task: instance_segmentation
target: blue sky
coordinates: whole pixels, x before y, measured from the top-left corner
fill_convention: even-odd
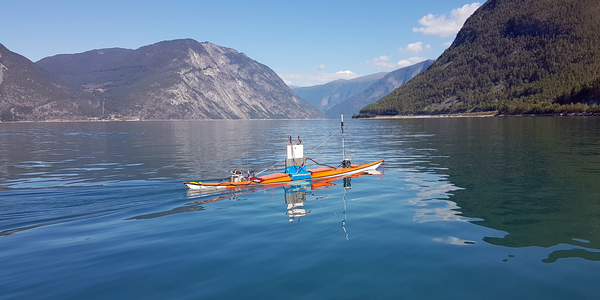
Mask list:
[[[68,53],[78,53],[96,49],[116,47],[134,49],[161,41],[186,38],[209,42],[234,49],[270,67],[289,84],[303,86],[321,84],[338,79],[347,79],[383,71],[389,71],[427,59],[435,59],[450,45],[464,21],[483,1],[462,0],[378,1],[325,1],[265,1],[261,0],[247,1],[208,0],[204,1],[147,1],[107,0],[103,1],[67,0],[44,1],[40,0],[3,0],[0,4],[0,42],[10,50],[35,61],[47,56]]]

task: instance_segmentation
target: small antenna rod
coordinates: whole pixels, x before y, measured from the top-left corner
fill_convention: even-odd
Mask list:
[[[342,139],[342,147],[343,157],[343,161],[345,160],[345,156],[344,139],[344,130],[343,117],[343,113],[341,113],[341,123]]]

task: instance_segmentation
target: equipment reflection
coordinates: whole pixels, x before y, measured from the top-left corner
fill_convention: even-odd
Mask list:
[[[309,190],[318,190],[332,187],[335,185],[334,180],[327,180],[323,181],[309,182],[311,184],[284,186],[285,196],[285,202],[287,206],[287,214],[289,217],[289,222],[300,221],[300,218],[310,213],[312,211],[304,209],[304,206],[307,201],[306,196],[306,192]],[[343,198],[344,208],[344,219],[342,222],[342,227],[348,239],[345,228],[346,214],[346,202],[345,198],[347,189],[351,189],[351,177],[359,177],[362,175],[355,175],[342,178],[344,190]]]
[[[345,228],[347,219],[346,212],[346,194],[348,190],[352,188],[351,183],[351,178],[358,178],[367,175],[372,175],[377,173],[372,172],[369,174],[355,174],[342,178],[338,177],[314,181],[301,181],[291,185],[289,184],[271,185],[268,187],[241,187],[224,191],[215,191],[211,192],[190,190],[186,191],[186,198],[200,198],[201,200],[194,201],[182,206],[174,208],[170,210],[151,213],[128,218],[125,220],[138,220],[149,219],[189,212],[204,211],[207,204],[224,200],[241,201],[241,195],[263,191],[273,190],[281,187],[284,191],[284,202],[286,206],[286,214],[290,223],[295,221],[300,222],[301,218],[311,213],[312,210],[304,208],[307,203],[307,192],[331,188],[338,184],[334,183],[341,179],[344,190],[342,198],[344,207],[344,219],[342,222],[342,227],[347,240],[348,236]],[[315,199],[321,199],[328,196],[320,196]]]
[[[307,210],[303,208],[306,201],[306,186],[300,185],[294,185],[290,186],[284,187],[285,195],[285,202],[287,206],[287,213],[285,214],[289,216],[289,223],[293,222],[297,217],[298,223],[300,220],[300,218],[310,213],[312,210]]]

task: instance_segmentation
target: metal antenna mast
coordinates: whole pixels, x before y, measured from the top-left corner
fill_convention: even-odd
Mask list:
[[[341,123],[342,139],[342,147],[343,157],[343,161],[345,161],[345,156],[344,139],[344,126],[343,117],[343,113],[341,113]]]

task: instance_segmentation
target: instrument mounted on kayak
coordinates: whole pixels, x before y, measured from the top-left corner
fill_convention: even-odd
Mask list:
[[[342,162],[338,167],[330,166],[320,163],[315,160],[304,155],[304,149],[300,137],[298,137],[297,144],[293,144],[291,135],[289,138],[289,143],[286,147],[285,169],[285,173],[276,172],[261,176],[261,174],[271,168],[275,171],[274,165],[256,174],[249,171],[245,174],[240,171],[229,171],[233,174],[226,180],[219,182],[183,182],[189,189],[198,190],[206,190],[223,189],[255,185],[261,185],[290,182],[301,180],[311,180],[336,177],[342,177],[363,172],[370,173],[376,170],[385,160],[379,160],[374,162],[363,164],[352,164],[349,158],[345,158],[343,113],[341,116],[341,125],[342,137]],[[324,167],[307,169],[306,163],[309,160]],[[337,133],[336,131],[330,138]]]

